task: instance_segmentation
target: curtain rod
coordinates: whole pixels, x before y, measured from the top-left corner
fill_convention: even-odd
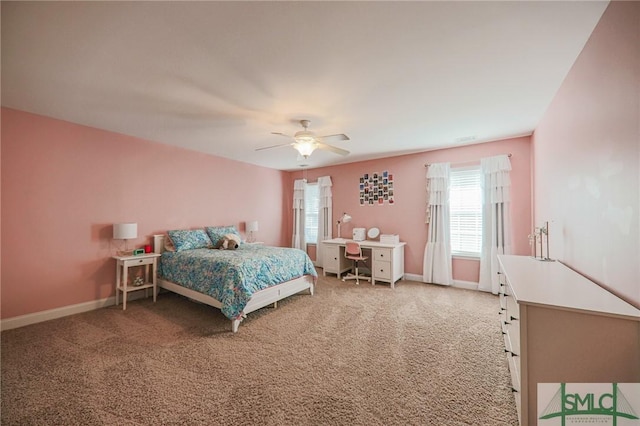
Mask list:
[[[468,164],[476,162],[476,160],[471,160],[471,161],[459,163],[451,163],[457,165],[464,164]],[[425,163],[424,167],[428,167],[432,164],[428,163]],[[510,153],[506,155],[510,158],[512,157],[512,154]]]

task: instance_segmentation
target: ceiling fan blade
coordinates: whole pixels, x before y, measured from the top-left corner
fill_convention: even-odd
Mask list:
[[[286,146],[290,146],[294,144],[292,143],[284,143],[286,144],[281,144],[270,146],[259,148],[255,149],[255,151],[259,151],[268,149],[281,147]]]
[[[340,141],[347,141],[351,139],[346,135],[344,134],[335,134],[333,135],[329,135],[318,137],[319,140],[324,142],[327,141],[337,142]]]
[[[293,138],[292,136],[284,134],[285,133],[275,132],[271,132],[271,134],[276,135],[285,136],[283,137]]]
[[[340,155],[348,155],[349,151],[330,145],[319,142],[317,144],[319,149],[327,150]]]

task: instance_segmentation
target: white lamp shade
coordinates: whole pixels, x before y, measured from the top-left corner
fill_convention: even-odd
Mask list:
[[[121,223],[113,225],[113,239],[132,239],[137,238],[137,223]]]
[[[351,222],[352,218],[351,216],[346,213],[344,213],[340,220],[342,223],[346,223]]]
[[[257,232],[259,228],[257,219],[252,221],[248,221],[246,224],[246,231],[249,232]]]

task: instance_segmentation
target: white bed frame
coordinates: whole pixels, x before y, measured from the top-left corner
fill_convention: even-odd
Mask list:
[[[304,276],[261,290],[253,294],[243,311],[244,316],[265,306],[272,305],[276,308],[278,301],[307,289],[309,289],[311,295],[314,295],[314,277],[310,275],[304,275]],[[158,278],[157,283],[159,287],[211,306],[219,309],[223,308],[221,302],[214,298],[166,280]],[[164,250],[164,244],[165,234],[160,235],[154,235],[154,252],[161,254]],[[242,319],[231,320],[232,332],[236,333],[242,320]]]

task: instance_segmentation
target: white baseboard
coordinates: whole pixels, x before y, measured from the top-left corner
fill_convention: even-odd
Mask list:
[[[54,319],[98,309],[110,306],[115,305],[115,295],[107,298],[82,303],[24,315],[4,319],[0,320],[0,331],[4,331]],[[128,301],[130,301],[145,297],[144,292],[139,292],[129,293]]]
[[[466,281],[458,280],[454,280],[452,286],[453,287],[474,290],[478,290],[478,283]],[[422,275],[414,274],[405,274],[404,279],[409,281],[424,282]]]
[[[466,289],[473,290],[478,290],[478,284],[479,283],[460,280],[454,280],[453,283],[453,287]]]
[[[409,274],[405,273],[403,279],[406,280],[411,281],[424,282],[423,279],[422,275],[413,274]]]

